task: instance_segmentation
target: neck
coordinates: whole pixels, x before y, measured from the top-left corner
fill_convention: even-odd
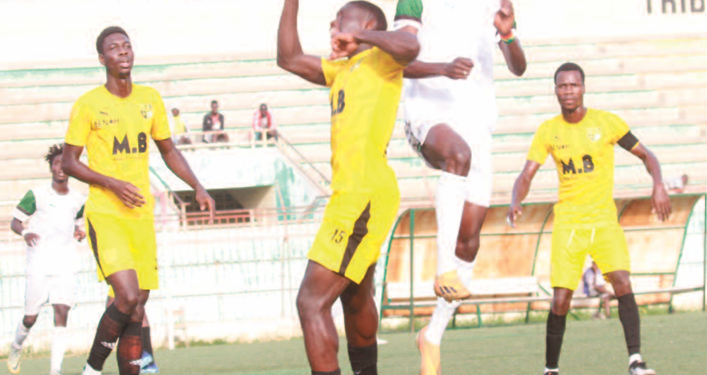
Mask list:
[[[106,89],[112,94],[119,97],[123,98],[127,98],[131,94],[132,90],[132,83],[131,76],[124,78],[120,78],[114,77],[109,74],[107,76],[107,81],[105,85]]]
[[[63,195],[67,194],[69,189],[68,188],[68,180],[61,182],[54,180],[52,183],[52,187],[58,194]]]
[[[587,112],[587,108],[583,106],[580,106],[572,110],[562,109],[562,115],[564,119],[567,123],[573,123],[571,124],[579,123],[585,116]]]
[[[218,112],[212,112],[211,115],[213,116],[217,116],[218,114]]]

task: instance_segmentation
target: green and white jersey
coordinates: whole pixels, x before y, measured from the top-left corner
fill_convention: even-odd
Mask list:
[[[75,246],[74,233],[76,221],[83,216],[83,206],[86,200],[84,196],[70,189],[68,193],[63,195],[57,193],[50,184],[45,186],[28,191],[13,211],[13,216],[23,223],[24,228],[29,232],[37,234],[40,238],[36,246],[27,248],[27,274],[35,274],[56,275],[74,273],[78,270],[78,258]]]
[[[409,25],[418,29],[418,38],[421,48],[417,59],[422,62],[437,63],[452,62],[457,56],[472,59],[474,66],[467,80],[452,80],[445,77],[406,80],[404,94],[406,121],[415,122],[448,123],[465,138],[474,138],[478,135],[490,135],[497,119],[497,114],[493,76],[493,60],[498,40],[494,23],[495,14],[500,8],[500,0],[398,0],[395,20],[395,30]]]

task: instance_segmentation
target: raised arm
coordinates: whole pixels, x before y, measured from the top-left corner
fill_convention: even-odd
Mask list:
[[[532,180],[541,165],[535,161],[527,160],[523,170],[515,182],[513,190],[511,204],[507,216],[507,220],[511,227],[515,228],[515,223],[518,217],[522,215],[522,210],[521,203],[526,198],[530,188]]]
[[[297,29],[297,17],[299,4],[299,0],[285,0],[278,32],[277,57],[277,62],[278,66],[307,80],[313,83],[326,86],[326,82],[319,57],[304,54],[301,45]]]
[[[652,203],[655,211],[661,221],[664,221],[668,219],[672,209],[668,194],[663,183],[661,171],[659,162],[655,155],[647,148],[642,144],[639,143],[629,151],[639,158],[644,164],[653,181]]]
[[[498,32],[502,39],[498,44],[502,52],[508,68],[515,76],[522,76],[526,69],[527,64],[525,55],[521,45],[519,39],[514,36],[513,32],[513,28],[515,24],[515,19],[513,6],[510,0],[501,0],[501,7],[495,16],[494,24]]]
[[[196,193],[196,200],[202,211],[208,209],[210,218],[209,223],[213,223],[215,212],[215,202],[198,180],[180,151],[175,147],[171,137],[163,140],[154,140],[157,146],[165,163],[173,173],[192,188]]]
[[[106,176],[92,170],[80,160],[80,156],[84,148],[65,143],[62,158],[62,168],[64,173],[90,185],[99,186],[107,189],[113,192],[127,207],[132,208],[139,207],[145,204],[146,200],[137,187],[130,183]]]
[[[449,63],[430,63],[417,60],[408,65],[404,71],[404,78],[417,79],[428,78],[444,76],[453,80],[466,79],[473,67],[473,63],[470,59],[460,57]]]
[[[352,55],[359,45],[366,44],[377,47],[390,55],[401,64],[407,66],[415,60],[419,52],[420,46],[418,41],[416,35],[403,30],[390,31],[358,30],[350,33],[341,33],[335,34],[332,38],[332,43],[333,51],[331,56],[333,59],[340,58]]]

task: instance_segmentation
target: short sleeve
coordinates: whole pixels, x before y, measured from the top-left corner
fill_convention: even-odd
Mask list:
[[[547,144],[545,140],[544,131],[545,127],[541,125],[541,126],[536,133],[533,138],[531,146],[528,155],[527,160],[536,162],[540,164],[544,164],[547,158],[548,154],[548,149]]]
[[[618,116],[611,114],[608,122],[609,128],[609,134],[611,143],[614,144],[618,143],[625,135],[629,133],[630,129],[623,119]]]
[[[159,93],[155,92],[155,99],[153,105],[153,120],[151,132],[151,135],[153,139],[158,141],[167,139],[171,137],[170,126],[168,116],[162,99]]]
[[[36,212],[36,199],[34,194],[32,190],[29,190],[22,199],[18,205],[13,211],[13,216],[17,219],[22,222],[26,221],[32,215]]]
[[[82,219],[84,215],[85,205],[82,205],[75,218],[77,220]]]
[[[327,87],[331,87],[336,77],[339,73],[344,67],[347,61],[344,60],[330,61],[325,58],[321,58],[322,70],[325,78]]]
[[[396,9],[394,28],[396,30],[408,26],[414,27],[418,29],[421,27],[423,7],[422,0],[399,0]]]
[[[92,128],[91,125],[91,117],[86,105],[79,100],[74,105],[71,111],[67,133],[65,138],[65,142],[70,145],[82,147],[86,145],[89,134]]]

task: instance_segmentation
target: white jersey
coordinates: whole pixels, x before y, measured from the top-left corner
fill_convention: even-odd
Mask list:
[[[465,57],[473,60],[474,66],[467,80],[454,80],[444,77],[405,80],[404,94],[404,104],[406,120],[449,124],[463,136],[491,135],[497,119],[497,113],[493,75],[493,58],[497,42],[496,29],[493,24],[495,14],[500,8],[500,0],[399,0],[396,15],[395,29],[411,26],[419,28],[418,37],[421,46],[418,61],[433,63],[444,63],[453,61],[456,57]]]
[[[29,190],[13,212],[13,216],[22,222],[25,229],[29,232],[37,234],[40,238],[36,246],[27,248],[27,274],[62,275],[78,272],[79,261],[74,236],[76,221],[82,214],[85,197],[70,189],[68,193],[63,195],[57,193],[50,184],[40,188]]]

